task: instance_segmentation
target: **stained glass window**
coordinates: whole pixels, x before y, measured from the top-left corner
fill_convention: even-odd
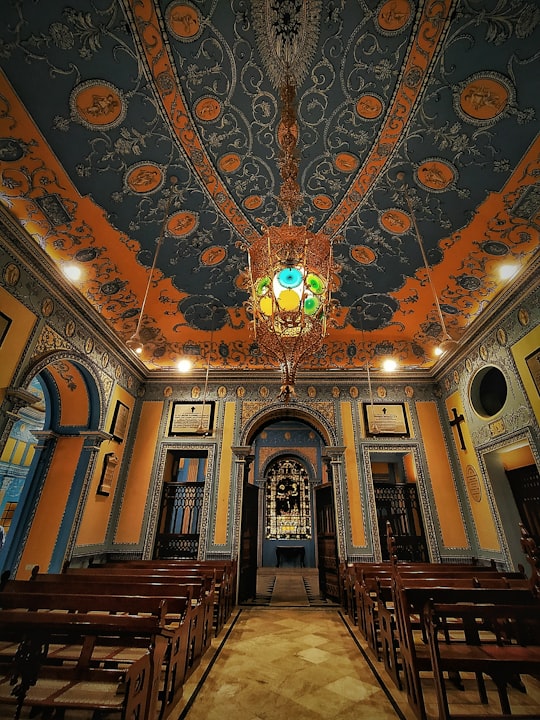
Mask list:
[[[311,539],[311,510],[310,489],[307,471],[301,463],[291,458],[280,458],[268,468],[266,475],[265,497],[266,505],[266,539]]]

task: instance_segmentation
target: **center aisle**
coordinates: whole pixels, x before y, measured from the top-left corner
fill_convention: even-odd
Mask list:
[[[338,609],[248,607],[240,609],[235,615],[224,639],[217,646],[209,667],[199,669],[184,688],[184,696],[171,716],[175,720],[289,720],[312,720],[318,718],[341,720],[363,717],[370,720],[409,720],[413,717],[405,704],[400,709],[383,688],[345,624]]]

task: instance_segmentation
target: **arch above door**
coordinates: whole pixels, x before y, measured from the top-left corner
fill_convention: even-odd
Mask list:
[[[280,420],[293,420],[303,422],[318,432],[326,446],[337,446],[337,439],[335,426],[322,411],[312,407],[300,404],[288,405],[281,403],[275,403],[266,406],[251,416],[247,421],[241,431],[241,445],[248,446],[252,444],[254,437],[260,433],[267,425]],[[330,403],[324,403],[328,415],[334,406]]]

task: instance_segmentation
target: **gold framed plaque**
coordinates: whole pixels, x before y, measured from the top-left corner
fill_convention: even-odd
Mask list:
[[[363,405],[366,428],[366,434],[369,436],[409,436],[409,430],[404,403],[367,403]]]
[[[194,434],[203,434],[210,433],[213,428],[215,405],[213,401],[208,402],[195,401],[191,402],[173,402],[169,426],[169,436],[187,435]]]

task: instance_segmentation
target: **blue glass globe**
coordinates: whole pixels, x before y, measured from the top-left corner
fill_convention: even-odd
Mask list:
[[[286,288],[294,288],[301,284],[303,277],[303,273],[298,268],[292,267],[287,267],[280,271],[277,278],[279,283]]]

